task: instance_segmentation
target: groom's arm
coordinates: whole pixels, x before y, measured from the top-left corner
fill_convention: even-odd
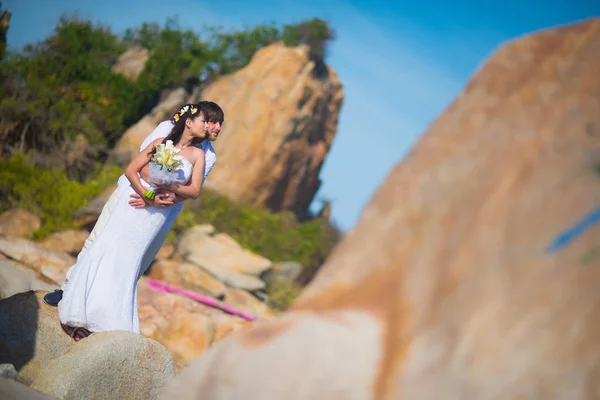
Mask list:
[[[156,128],[145,138],[139,149],[140,152],[156,139],[166,137],[171,131],[173,127],[173,124],[169,119],[158,124]],[[155,200],[158,206],[168,206],[186,199],[177,199],[178,196],[171,192],[156,196]],[[143,208],[146,204],[145,200],[137,193],[134,193],[130,195],[131,200],[129,202],[130,205],[137,208]]]
[[[149,134],[140,146],[139,151],[141,151],[147,147],[151,142],[159,138],[163,138],[167,136],[171,131],[174,126],[170,120],[166,120],[158,124],[156,128]]]

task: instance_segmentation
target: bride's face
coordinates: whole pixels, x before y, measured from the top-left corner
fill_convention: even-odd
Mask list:
[[[190,131],[191,135],[198,138],[206,138],[208,129],[208,124],[205,120],[203,115],[201,115],[196,118],[192,120],[191,118],[187,121],[186,125]]]

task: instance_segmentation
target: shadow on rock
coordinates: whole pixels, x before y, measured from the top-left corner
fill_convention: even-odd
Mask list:
[[[12,364],[18,372],[33,359],[36,351],[36,338],[38,330],[38,325],[40,306],[37,298],[33,295],[34,291],[29,291],[13,295],[0,301],[0,364]]]

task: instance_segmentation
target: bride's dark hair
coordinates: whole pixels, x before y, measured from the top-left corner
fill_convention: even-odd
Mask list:
[[[197,104],[185,104],[180,109],[173,117],[171,121],[174,125],[169,134],[165,137],[161,143],[165,144],[168,140],[172,141],[174,145],[177,145],[181,138],[185,128],[185,122],[188,118],[194,120],[200,116],[204,117],[205,113],[205,110]],[[156,150],[156,145],[149,154],[151,156],[155,154]],[[198,142],[201,142],[205,139],[202,139]]]

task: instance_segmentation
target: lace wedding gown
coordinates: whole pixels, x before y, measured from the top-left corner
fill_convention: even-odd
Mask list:
[[[91,332],[114,330],[123,330],[139,333],[139,321],[137,309],[137,283],[143,256],[154,238],[160,230],[167,218],[170,208],[148,207],[137,209],[129,205],[130,194],[136,193],[129,184],[117,189],[121,191],[118,202],[115,206],[103,230],[94,243],[75,265],[65,286],[62,300],[58,303],[58,310],[61,323],[74,327],[86,328]],[[171,182],[185,184],[191,176],[192,164],[184,158],[181,166],[173,172],[166,174],[158,170],[154,164],[150,164],[150,181],[154,184]],[[144,187],[150,187],[148,183],[142,180]]]

